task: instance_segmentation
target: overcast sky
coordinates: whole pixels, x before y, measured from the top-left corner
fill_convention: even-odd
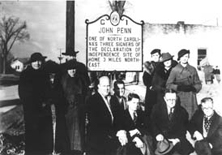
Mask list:
[[[27,43],[19,44],[13,49],[13,53],[18,57],[30,56],[30,53],[37,52],[41,52],[43,53],[52,59],[57,60],[57,56],[59,56],[59,48],[61,48],[64,53],[65,45],[65,9],[66,5],[64,0],[38,1],[23,0],[13,1],[4,1],[0,0],[1,3],[0,8],[1,16],[4,14],[17,16],[26,21],[32,39]],[[222,12],[220,0],[127,0],[125,6],[125,14],[127,15],[136,21],[143,21],[151,23],[176,23],[179,21],[183,21],[188,24],[196,24],[215,25],[217,24],[222,25]],[[76,0],[76,21],[75,25],[76,35],[76,50],[80,51],[85,51],[85,44],[86,27],[85,20],[88,19],[92,21],[104,14],[110,14],[111,10],[108,3],[108,0]],[[84,62],[85,58],[85,53],[81,54],[78,54],[79,60]]]

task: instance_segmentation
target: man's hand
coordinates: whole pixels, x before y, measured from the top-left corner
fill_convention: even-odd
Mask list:
[[[158,134],[156,137],[156,140],[159,141],[163,141],[164,139],[163,135],[162,134]]]
[[[194,139],[195,137],[197,141],[199,141],[203,139],[203,135],[198,131],[195,131],[193,135]]]
[[[117,136],[119,141],[122,146],[126,145],[128,142],[127,136],[126,135],[126,131],[125,130],[121,130],[117,132],[116,136]]]
[[[133,129],[135,130],[130,130],[129,132],[131,137],[137,134],[141,135],[140,131],[137,129]]]
[[[138,148],[142,148],[144,145],[142,141],[137,137],[136,136],[133,140],[134,143],[135,141],[135,146]]]
[[[167,139],[172,142],[174,146],[181,141],[177,138],[173,139]]]

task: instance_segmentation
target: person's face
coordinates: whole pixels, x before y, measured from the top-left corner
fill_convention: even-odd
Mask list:
[[[32,68],[36,70],[40,69],[42,65],[42,61],[37,60],[37,61],[32,62],[31,64]]]
[[[187,64],[189,59],[189,53],[188,53],[184,55],[180,58],[180,63],[185,64]]]
[[[166,104],[168,108],[172,108],[175,107],[176,103],[176,98],[177,100],[176,95],[176,93],[166,93],[164,97],[164,98],[166,102]]]
[[[139,99],[137,98],[132,98],[132,100],[127,102],[128,104],[128,106],[129,110],[134,111],[136,111],[138,108],[139,103]]]
[[[164,66],[168,68],[171,67],[172,62],[171,58],[170,60],[168,60],[164,62]]]
[[[213,106],[213,102],[210,100],[205,101],[207,102],[202,103],[202,107],[201,105],[202,110],[207,117],[212,115],[214,112]]]
[[[101,77],[99,81],[98,87],[98,91],[104,96],[107,96],[109,94],[110,90],[110,85],[109,78],[107,77]]]
[[[66,61],[72,60],[77,58],[73,56],[67,56],[69,55],[65,56]]]
[[[155,53],[151,55],[152,60],[155,62],[159,62],[160,57],[159,53]]]
[[[125,88],[124,84],[117,84],[117,89],[116,87],[115,93],[120,97],[124,96],[125,92]]]
[[[76,69],[70,69],[67,71],[70,77],[74,77],[76,73]]]

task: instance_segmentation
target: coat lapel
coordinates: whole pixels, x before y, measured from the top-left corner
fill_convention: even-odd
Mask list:
[[[112,121],[113,123],[113,115],[111,110],[111,106],[110,109],[110,111],[108,108],[102,96],[98,93],[98,95],[100,99],[101,103],[103,107],[104,110],[105,108],[107,112],[104,113],[108,115],[110,116],[111,123]]]
[[[213,116],[212,115],[213,119],[212,117],[212,123],[209,130],[208,134],[208,138],[209,137],[214,133],[218,126],[219,122],[219,118],[217,113],[215,112]]]

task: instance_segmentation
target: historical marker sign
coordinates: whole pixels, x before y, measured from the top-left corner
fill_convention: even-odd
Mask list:
[[[92,22],[86,20],[87,28],[86,40],[87,54],[87,66],[90,71],[142,71],[143,55],[143,20],[140,24],[134,21],[126,15],[119,16],[118,12],[112,12],[110,16],[108,15],[104,15],[100,17],[96,20]]]

